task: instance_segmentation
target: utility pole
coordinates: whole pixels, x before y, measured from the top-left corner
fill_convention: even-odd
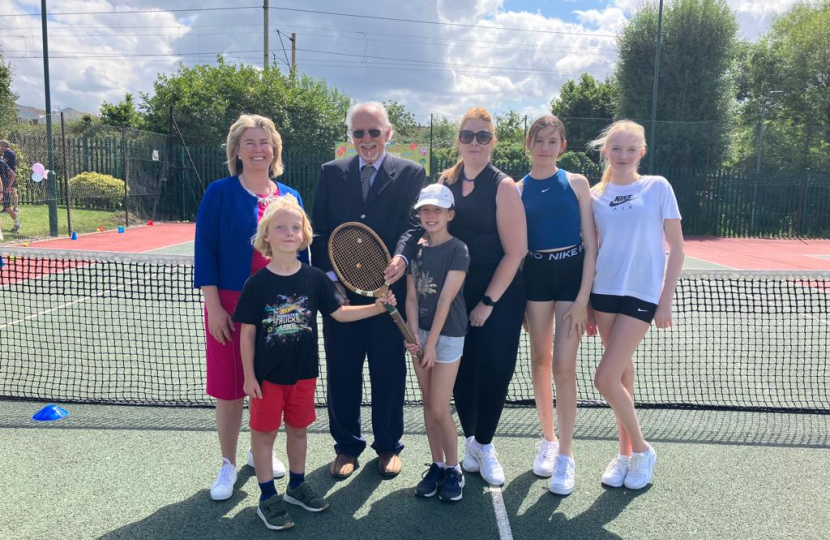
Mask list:
[[[264,70],[268,71],[269,65],[269,0],[263,0],[264,20],[263,32],[264,42],[263,56],[264,66]]]
[[[45,105],[46,111],[47,164],[48,171],[54,171],[54,153],[52,135],[52,117],[50,89],[48,44],[46,5],[46,0],[41,0],[42,29],[44,74]],[[58,236],[58,229],[57,188],[56,184],[57,180],[57,176],[53,173],[46,176],[48,204],[50,236]]]
[[[663,0],[660,0],[659,5],[658,22],[655,51],[655,62],[652,101],[652,105],[650,142],[651,150],[649,153],[648,173],[653,175],[654,169],[654,158],[657,146],[656,127],[658,92],[660,56],[661,46],[662,21],[663,9]]]
[[[750,232],[755,233],[756,215],[756,209],[758,185],[758,179],[760,175],[763,149],[763,139],[765,120],[768,109],[769,103],[774,100],[778,99],[783,96],[784,91],[770,91],[762,100],[760,111],[760,116],[758,142],[758,149],[756,159],[756,171],[754,182],[753,196],[750,227]]]
[[[292,32],[290,40],[291,42],[291,74],[295,73],[296,69],[296,33]]]

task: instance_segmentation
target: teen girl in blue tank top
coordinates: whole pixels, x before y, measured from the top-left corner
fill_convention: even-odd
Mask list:
[[[567,495],[573,491],[575,467],[571,449],[577,404],[576,385],[576,357],[580,339],[586,328],[588,303],[595,270],[597,247],[589,183],[584,176],[567,172],[557,167],[556,160],[567,147],[565,128],[558,118],[549,114],[535,121],[529,131],[527,141],[532,160],[532,170],[520,183],[528,230],[528,252],[524,264],[526,300],[526,316],[531,342],[531,358],[534,395],[543,435],[533,467],[535,475],[551,478],[549,488],[554,494]],[[556,410],[559,428],[558,441],[554,429],[551,371],[556,388]]]

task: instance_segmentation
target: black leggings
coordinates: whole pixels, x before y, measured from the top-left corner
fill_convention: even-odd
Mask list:
[[[495,306],[490,316],[482,327],[470,327],[465,340],[464,349],[454,389],[454,397],[457,411],[465,437],[474,436],[480,444],[490,444],[498,425],[515,367],[525,306],[525,293],[521,270]],[[464,286],[464,294],[468,315],[480,301],[493,275],[493,270],[483,271],[471,269],[468,273]]]

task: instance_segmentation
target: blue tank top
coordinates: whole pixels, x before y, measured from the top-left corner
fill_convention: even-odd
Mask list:
[[[578,200],[568,180],[567,172],[560,168],[553,176],[543,180],[534,179],[528,174],[523,179],[522,201],[526,212],[528,235],[528,248],[532,251],[540,251],[556,249],[581,244],[581,223]]]

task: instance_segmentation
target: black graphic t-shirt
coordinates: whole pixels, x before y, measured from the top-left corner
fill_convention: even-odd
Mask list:
[[[298,380],[318,377],[318,346],[317,311],[329,315],[340,307],[334,293],[334,286],[325,273],[318,269],[302,263],[300,270],[291,276],[280,276],[264,268],[249,278],[244,287],[233,316],[233,321],[256,326],[256,339],[254,365],[257,380],[286,385],[295,384]]]

